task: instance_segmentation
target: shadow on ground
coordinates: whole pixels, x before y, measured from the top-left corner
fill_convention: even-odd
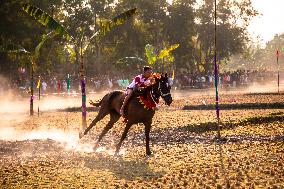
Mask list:
[[[275,103],[245,103],[227,104],[219,104],[219,109],[224,110],[244,109],[284,109],[284,103],[277,102]],[[184,110],[215,110],[216,108],[215,104],[209,104],[207,105],[186,105],[181,109]]]
[[[215,143],[215,135],[211,134],[206,134],[206,132],[213,131],[218,131],[218,124],[215,122],[205,122],[203,123],[196,123],[178,127],[176,126],[172,128],[154,129],[150,134],[150,136],[152,143],[159,145],[177,144],[192,143]],[[221,129],[232,129],[236,127],[249,125],[253,127],[254,125],[267,123],[280,122],[284,122],[284,112],[279,112],[277,113],[273,113],[266,116],[260,116],[252,117],[235,122],[225,122],[221,123]],[[236,142],[234,143],[259,141],[268,142],[284,142],[284,135],[271,136],[269,135],[257,135],[246,134],[242,135],[238,135],[222,136],[223,142]],[[141,133],[135,133],[134,136],[129,135],[129,138],[135,138],[135,140],[128,140],[131,141],[133,145],[143,145],[145,140],[144,133],[140,132]]]
[[[156,177],[160,177],[166,173],[160,172],[155,172],[149,167],[149,163],[148,162],[147,157],[142,158],[140,157],[142,159],[127,160],[123,158],[119,157],[109,156],[104,156],[96,155],[92,157],[84,157],[83,160],[85,163],[85,167],[87,167],[91,169],[102,170],[108,170],[114,174],[119,179],[134,180],[138,178],[136,177],[144,177],[144,179]]]

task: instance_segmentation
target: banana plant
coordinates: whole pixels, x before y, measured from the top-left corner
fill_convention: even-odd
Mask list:
[[[170,52],[174,50],[179,47],[179,44],[176,44],[172,45],[169,47],[162,50],[158,53],[155,53],[155,47],[153,45],[147,44],[145,47],[145,53],[147,60],[148,64],[155,64],[157,60],[161,60],[165,59],[169,62],[173,62],[174,60],[174,58]]]
[[[98,41],[101,38],[108,32],[116,26],[123,24],[123,23],[134,15],[138,13],[138,10],[135,8],[127,11],[117,16],[112,19],[101,24],[101,26],[88,40],[84,41],[85,37],[84,38],[83,31],[79,42],[80,66],[80,73],[81,83],[82,103],[82,121],[83,129],[87,128],[86,127],[86,87],[85,89],[86,84],[84,76],[84,56],[87,49],[93,40],[97,38]],[[70,46],[70,45],[66,47],[71,56],[71,57],[75,58],[76,54],[76,53],[75,49],[72,49],[76,46]]]
[[[179,47],[179,44],[176,44],[172,45],[169,47],[162,49],[159,53],[155,53],[155,48],[151,45],[147,44],[145,47],[145,54],[147,58],[147,62],[150,64],[154,64],[158,61],[156,60],[162,60],[161,64],[162,70],[163,72],[164,70],[165,64],[164,64],[165,62],[172,63],[174,62],[174,57],[171,53],[171,51],[172,51]],[[174,68],[173,69],[174,71]]]
[[[83,128],[86,128],[86,85],[84,73],[84,55],[91,42],[96,38],[100,39],[101,38],[114,27],[122,24],[134,15],[138,13],[137,8],[131,9],[119,15],[108,21],[102,23],[100,28],[87,40],[83,41],[85,38],[83,33],[79,39],[75,39],[66,31],[62,25],[61,25],[50,16],[42,10],[35,6],[27,3],[22,5],[23,10],[36,19],[40,23],[46,27],[50,29],[56,33],[61,35],[74,44],[73,47],[79,42],[80,65],[80,72],[82,100],[82,122]],[[70,44],[65,48],[71,53],[71,57],[75,55],[75,51]]]
[[[179,47],[179,44],[175,44],[170,46],[170,47],[163,49],[158,53],[155,52],[155,48],[153,45],[149,44],[148,43],[145,47],[145,54],[146,60],[143,59],[139,57],[126,57],[119,59],[116,63],[117,66],[119,67],[123,66],[121,65],[127,66],[129,65],[127,61],[130,60],[135,60],[139,62],[139,66],[141,64],[147,64],[152,65],[156,63],[158,59],[159,60],[164,60],[168,62],[173,62],[174,60],[174,58],[172,54],[170,53],[174,50]]]
[[[56,33],[52,32],[42,36],[42,40],[40,42],[31,53],[25,49],[26,48],[20,47],[17,49],[10,49],[6,51],[9,54],[19,54],[27,56],[30,62],[30,100],[30,115],[32,115],[34,114],[33,107],[33,89],[34,77],[35,63],[37,60],[39,56],[40,50],[43,45],[47,40],[52,38],[57,35]]]

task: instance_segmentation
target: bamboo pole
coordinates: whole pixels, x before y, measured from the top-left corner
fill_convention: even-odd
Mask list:
[[[215,100],[216,108],[216,112],[218,128],[218,138],[221,138],[221,136],[220,129],[221,131],[220,124],[220,120],[219,107],[219,103],[218,86],[218,78],[219,80],[218,73],[217,56],[217,23],[217,5],[216,0],[215,0],[214,9],[214,28],[214,67],[215,83],[216,101]]]

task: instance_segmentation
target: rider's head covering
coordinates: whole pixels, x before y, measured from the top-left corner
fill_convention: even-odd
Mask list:
[[[148,70],[152,70],[153,69],[149,66],[144,66],[143,69],[144,73],[145,72]]]

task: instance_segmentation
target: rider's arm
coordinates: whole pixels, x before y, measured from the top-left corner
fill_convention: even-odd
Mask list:
[[[146,79],[148,80],[143,81],[142,82],[140,77],[135,77],[135,83],[138,88],[144,88],[150,86],[152,83],[150,78]]]

